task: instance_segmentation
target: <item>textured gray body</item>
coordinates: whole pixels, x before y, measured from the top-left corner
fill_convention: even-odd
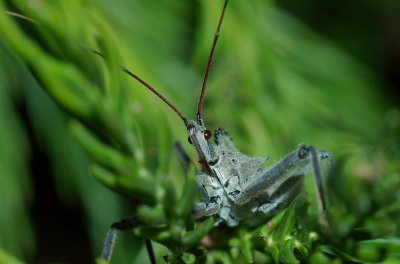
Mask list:
[[[237,150],[225,130],[219,129],[214,133],[214,144],[211,139],[211,132],[205,126],[200,114],[209,71],[228,0],[225,0],[205,72],[197,110],[197,121],[189,120],[170,102],[155,89],[135,74],[121,66],[122,71],[138,81],[146,87],[169,106],[183,121],[188,131],[189,141],[194,147],[197,152],[202,169],[196,177],[200,194],[203,201],[194,205],[193,212],[194,217],[198,220],[213,216],[217,219],[216,224],[225,222],[230,226],[234,226],[244,219],[257,219],[257,216],[269,217],[287,206],[299,192],[305,175],[310,169],[314,175],[319,203],[323,222],[327,224],[326,211],[326,206],[320,170],[320,163],[322,159],[327,158],[332,161],[331,154],[311,146],[303,146],[293,151],[281,160],[266,169],[263,166],[268,157],[250,157]],[[113,224],[107,234],[102,254],[102,258],[109,261],[116,241],[116,230],[124,230],[136,227],[139,223],[136,218]],[[146,242],[151,262],[155,264],[155,258],[150,241]],[[190,162],[186,155],[182,155],[185,166]],[[104,57],[100,52],[93,50],[95,54]]]
[[[193,214],[196,219],[200,220],[214,215],[217,220],[216,224],[226,222],[230,227],[238,224],[240,220],[258,215],[266,217],[270,216],[287,206],[300,191],[303,177],[309,170],[314,168],[313,172],[319,176],[319,164],[323,158],[331,158],[330,154],[310,146],[299,147],[284,158],[268,168],[263,167],[267,157],[251,157],[241,153],[235,146],[225,130],[219,129],[215,131],[213,142],[204,138],[205,127],[201,118],[198,122],[190,121],[188,127],[190,140],[199,154],[200,161],[203,165],[203,169],[197,176],[197,182],[200,194],[203,202],[194,204]],[[321,209],[324,210],[323,193],[319,194]]]

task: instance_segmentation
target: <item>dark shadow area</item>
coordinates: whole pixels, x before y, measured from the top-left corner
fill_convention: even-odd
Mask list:
[[[92,263],[94,258],[91,254],[89,243],[89,238],[85,227],[80,208],[71,208],[62,203],[57,195],[51,169],[51,164],[45,153],[38,144],[33,132],[31,121],[28,117],[27,109],[23,103],[21,103],[18,110],[24,122],[29,139],[31,144],[32,154],[30,162],[30,170],[33,177],[34,199],[31,208],[31,213],[36,237],[37,247],[35,259],[30,263]]]
[[[337,44],[348,52],[365,66],[369,68],[380,80],[377,81],[384,84],[384,93],[388,101],[392,101],[395,105],[400,105],[400,20],[400,2],[395,0],[381,1],[376,1],[356,0],[350,1],[342,0],[336,1],[330,0],[326,1],[314,0],[310,0],[292,1],[284,0],[277,2],[279,6],[304,22],[314,30],[326,37]]]

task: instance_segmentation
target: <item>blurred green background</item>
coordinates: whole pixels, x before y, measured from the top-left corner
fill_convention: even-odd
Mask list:
[[[94,158],[82,150],[85,141],[78,127],[83,124],[101,140],[119,151],[135,158],[134,170],[159,178],[166,176],[179,188],[183,173],[172,150],[172,142],[180,140],[195,162],[195,154],[186,140],[186,131],[180,119],[152,94],[119,71],[118,65],[124,65],[150,83],[169,99],[189,118],[194,118],[202,77],[223,1],[208,0],[190,1],[112,1],[95,0],[91,1],[2,1],[0,27],[0,246],[0,263],[13,256],[30,263],[90,263],[99,255],[105,234],[110,224],[132,214],[138,204],[153,200],[121,195],[108,190],[92,176]],[[396,0],[378,1],[359,0],[343,1],[276,1],[260,0],[244,1],[230,0],[209,79],[203,110],[206,125],[211,129],[226,127],[239,149],[250,155],[268,155],[273,162],[301,144],[311,144],[332,152],[337,163],[327,183],[338,240],[345,241],[341,250],[365,261],[399,261],[399,250],[400,146],[399,76],[400,56],[400,4]],[[121,234],[114,257],[115,263],[141,263],[148,260],[141,241],[128,232]],[[107,56],[106,63],[88,51],[87,46],[102,50]],[[360,247],[357,242],[369,239],[384,239],[379,242]],[[165,248],[156,247],[157,256],[165,255]],[[25,16],[20,18],[11,11]]]

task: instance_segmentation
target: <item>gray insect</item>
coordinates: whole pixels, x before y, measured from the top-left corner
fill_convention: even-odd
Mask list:
[[[222,23],[228,1],[226,0],[222,11],[205,72],[203,83],[198,104],[196,120],[188,120],[175,106],[153,88],[127,69],[123,68],[126,73],[142,83],[174,110],[184,122],[189,135],[188,140],[194,147],[198,155],[202,168],[196,177],[199,190],[203,202],[196,203],[193,209],[193,216],[198,220],[213,216],[217,219],[216,224],[226,222],[230,227],[238,224],[240,220],[257,215],[267,217],[273,215],[281,209],[286,207],[300,191],[304,176],[311,170],[315,178],[322,222],[326,222],[326,205],[320,170],[320,162],[326,158],[332,161],[332,157],[330,153],[311,146],[304,146],[300,147],[267,169],[263,169],[263,165],[268,157],[250,157],[240,152],[235,146],[225,130],[221,129],[216,130],[214,136],[214,142],[212,142],[212,132],[207,129],[201,116],[201,111],[204,94],[212,59],[219,36]]]
[[[217,220],[216,224],[226,222],[230,227],[238,224],[240,220],[245,219],[250,216],[254,217],[258,214],[264,218],[270,217],[289,204],[301,189],[303,178],[311,168],[317,182],[320,206],[323,216],[321,220],[326,221],[325,212],[326,208],[319,167],[321,160],[327,158],[332,159],[329,153],[311,146],[304,146],[300,147],[267,169],[263,169],[263,165],[268,157],[250,157],[240,152],[235,146],[225,130],[219,128],[214,135],[214,145],[210,139],[211,134],[204,125],[203,121],[200,117],[197,121],[189,121],[187,125],[190,141],[194,145],[204,169],[196,176],[199,190],[204,202],[196,203],[193,209],[193,216],[198,220],[211,216],[216,216]]]
[[[228,1],[225,0],[206,68],[204,78],[197,109],[196,120],[188,120],[175,106],[151,86],[126,68],[122,67],[123,71],[141,83],[167,104],[170,108],[176,112],[183,121],[188,131],[188,139],[195,149],[202,167],[196,178],[202,202],[196,203],[192,211],[195,219],[200,220],[210,217],[216,217],[216,225],[224,222],[230,226],[235,226],[242,220],[249,218],[268,218],[287,206],[301,190],[304,177],[310,170],[314,174],[322,222],[326,222],[326,204],[320,169],[320,165],[323,159],[327,159],[332,162],[331,154],[312,146],[302,146],[293,151],[285,157],[265,170],[263,166],[268,157],[251,157],[242,153],[237,149],[224,129],[217,129],[214,134],[214,140],[212,140],[212,132],[206,127],[201,115],[202,104],[209,72],[216,45],[220,34],[220,30]],[[107,237],[102,257],[109,260],[115,238],[115,229],[128,229],[136,225],[135,220],[133,223],[122,221],[113,225]],[[101,56],[99,52],[94,52]]]

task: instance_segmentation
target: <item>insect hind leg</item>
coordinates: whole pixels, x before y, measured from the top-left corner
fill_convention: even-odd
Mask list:
[[[302,179],[303,177],[310,169],[314,176],[315,183],[317,192],[321,217],[321,223],[327,224],[327,209],[325,197],[325,193],[322,182],[320,164],[322,159],[328,159],[332,165],[332,157],[330,153],[316,148],[312,146],[302,146],[289,154],[281,160],[277,162],[245,185],[239,193],[229,197],[237,204],[242,205],[260,196],[265,196],[270,198],[279,193],[278,191],[287,192],[291,190],[290,186],[295,184],[295,178]],[[282,194],[274,197],[281,199],[287,198],[290,203],[291,199],[291,196]],[[276,207],[278,207],[279,203],[271,203]],[[291,178],[294,178],[292,183]]]
[[[283,208],[287,207],[300,191],[302,184],[302,179],[305,174],[297,174],[299,175],[294,175],[286,180],[271,196],[266,203],[263,203],[256,207],[251,210],[254,212],[263,212],[267,217],[272,216],[276,213]]]
[[[329,171],[333,165],[333,158],[330,153],[323,150],[318,150],[314,147],[310,147],[311,159],[312,171],[314,176],[315,188],[316,188],[319,207],[321,217],[320,218],[320,223],[326,226],[329,226],[329,222],[328,216],[326,196],[322,180],[320,164],[323,159],[328,159],[329,163]]]

